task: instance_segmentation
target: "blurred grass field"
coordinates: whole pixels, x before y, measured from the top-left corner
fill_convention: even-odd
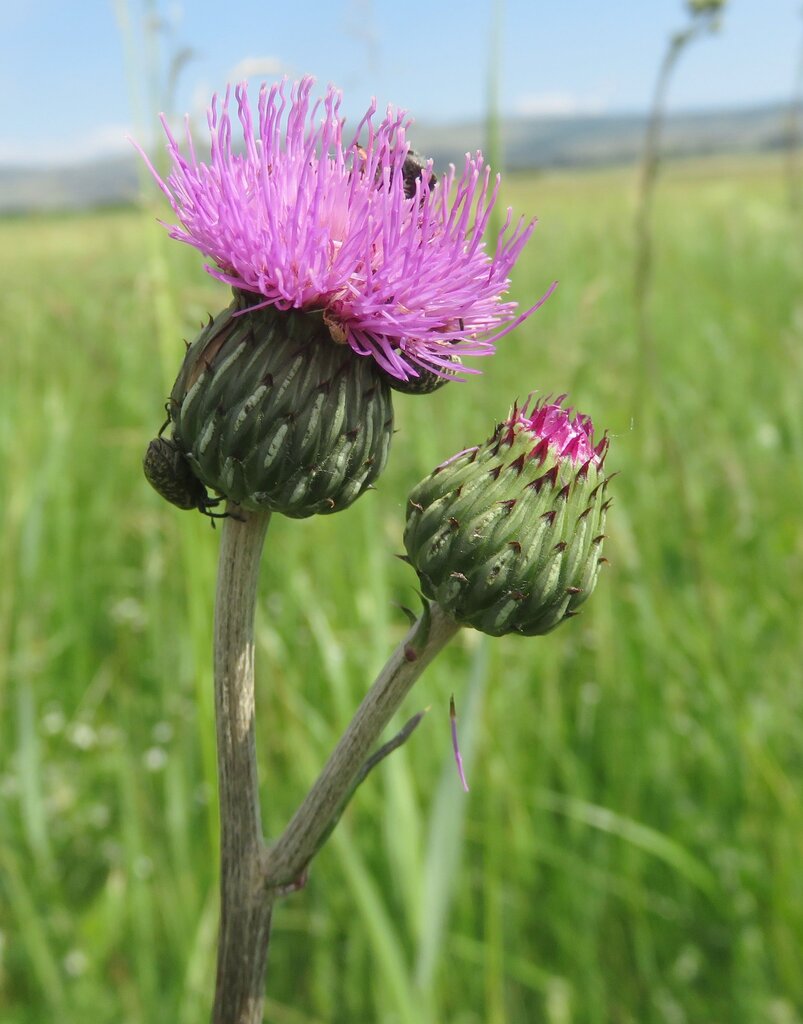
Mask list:
[[[780,158],[675,164],[659,183],[652,313],[659,358],[657,376],[640,379],[631,288],[634,170],[508,178],[505,200],[542,221],[514,274],[514,297],[533,302],[555,277],[561,284],[546,306],[482,364],[483,378],[424,398],[397,398],[398,435],[380,486],[346,514],[301,522],[274,517],[266,546],[257,626],[258,740],[264,818],[270,835],[279,832],[406,623],[396,604],[415,604],[413,573],[399,561],[406,491],[441,459],[483,438],[517,395],[565,392],[613,436],[608,466],[617,471],[606,553],[611,562],[583,616],[544,639],[490,641],[467,632],[424,676],[403,710],[433,706],[415,736],[368,779],[314,867],[307,888],[284,902],[275,915],[266,1018],[275,1024],[794,1024],[803,1020],[803,643],[803,469],[803,255],[800,225],[789,217]],[[162,407],[188,338],[228,297],[201,269],[197,254],[166,239],[154,210],[0,221],[0,495],[0,1021],[4,1024],[192,1024],[206,1019],[211,1000],[217,917],[211,623],[217,537],[205,519],[164,504],[142,478],[141,453],[162,422]],[[471,794],[461,792],[449,745],[448,697],[455,692]]]

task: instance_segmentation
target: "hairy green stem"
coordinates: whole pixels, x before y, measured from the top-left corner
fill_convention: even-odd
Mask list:
[[[215,608],[214,643],[214,668],[220,814],[220,926],[213,1024],[259,1024],[262,1018],[272,902],[271,894],[265,891],[261,871],[264,846],[259,805],[254,733],[254,613],[261,555],[270,513],[247,513],[234,508],[235,516],[223,520]]]
[[[440,650],[454,637],[460,627],[438,605],[432,604],[412,627],[406,637],[402,640],[368,692],[343,736],[335,748],[321,773],[280,837],[267,851],[263,868],[266,884],[273,888],[290,885],[299,880],[336,820],[372,748],[418,678]]]

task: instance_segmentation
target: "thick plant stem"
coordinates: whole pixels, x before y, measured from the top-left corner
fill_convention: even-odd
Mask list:
[[[269,519],[268,512],[252,513],[234,509],[234,515],[223,522],[216,595],[214,635],[214,665],[221,843],[221,911],[213,1024],[257,1024],[261,1022],[272,905],[271,894],[265,890],[260,868],[264,847],[259,806],[254,734],[254,610],[261,554]]]
[[[432,604],[400,643],[366,695],[346,731],[330,756],[323,770],[281,836],[266,852],[264,871],[265,883],[272,888],[290,886],[301,881],[307,866],[331,830],[349,797],[368,755],[415,682],[440,650],[451,640],[460,627],[437,604]]]

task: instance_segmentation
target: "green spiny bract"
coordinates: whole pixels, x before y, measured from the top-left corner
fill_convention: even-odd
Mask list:
[[[371,360],[357,356],[348,346],[334,343],[319,314],[249,308],[249,299],[238,294],[231,306],[208,324],[189,348],[168,402],[174,442],[201,483],[247,509],[269,509],[296,518],[345,509],[376,480],[385,465],[392,433],[393,418],[390,391]]]
[[[457,621],[494,636],[512,632],[531,636],[546,633],[574,614],[594,589],[601,564],[604,523],[609,503],[603,465],[607,439],[592,448],[590,419],[578,416],[572,421],[559,404],[535,406],[531,416],[516,407],[484,445],[459,453],[418,484],[410,496],[405,541],[408,559],[419,575],[423,592]]]

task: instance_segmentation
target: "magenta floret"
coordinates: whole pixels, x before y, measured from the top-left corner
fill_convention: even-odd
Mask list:
[[[514,407],[508,422],[512,428],[526,429],[535,440],[534,453],[546,442],[558,456],[571,459],[574,463],[585,462],[601,465],[607,445],[607,438],[603,438],[597,445],[593,444],[594,427],[590,416],[580,413],[572,414],[574,409],[562,407],[567,395],[562,395],[553,401],[547,399],[533,402],[531,408],[528,401],[522,408]]]
[[[197,248],[214,262],[205,268],[219,280],[263,297],[265,306],[323,312],[332,336],[403,381],[425,368],[455,378],[451,354],[474,356],[492,354],[495,342],[537,309],[552,291],[521,315],[515,302],[502,300],[509,286],[509,273],[536,224],[520,219],[512,229],[510,209],[492,258],[485,250],[484,236],[500,189],[479,153],[467,157],[459,178],[453,166],[436,185],[429,168],[417,179],[414,196],[405,198],[402,169],[409,150],[406,114],[389,108],[382,123],[374,125],[375,103],[370,107],[350,141],[344,141],[340,94],[330,86],[323,101],[310,102],[313,80],[307,77],[291,86],[288,105],[284,82],[260,90],[255,124],[244,83],[233,90],[245,146],[241,154],[232,148],[231,89],[220,106],[215,96],[208,115],[211,149],[208,163],[198,161],[188,125],[185,156],[163,117],[172,167],[165,181],[147,164],[171,204],[179,223],[166,225],[171,236]]]

